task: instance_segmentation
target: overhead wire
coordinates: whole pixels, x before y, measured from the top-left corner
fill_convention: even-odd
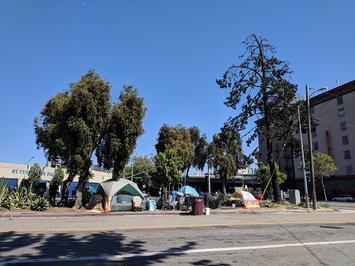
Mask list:
[[[0,114],[0,118],[1,117],[9,121],[28,128],[33,128],[33,126],[31,126],[18,120],[7,116],[2,114]]]

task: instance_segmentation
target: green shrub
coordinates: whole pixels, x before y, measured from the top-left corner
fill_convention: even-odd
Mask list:
[[[4,180],[0,180],[0,207],[2,207],[4,203],[8,193],[8,188],[6,186],[6,181]]]
[[[44,211],[48,209],[49,205],[49,204],[48,200],[44,197],[38,197],[31,205],[31,210],[36,211]]]
[[[28,189],[24,186],[21,186],[14,190],[8,191],[7,195],[2,205],[6,208],[10,210],[17,208],[20,209],[28,209],[36,199],[37,197],[32,191],[32,187],[31,185]]]
[[[327,203],[320,203],[320,207],[325,208],[329,208],[329,204]]]
[[[302,196],[301,198],[301,202],[300,206],[304,208],[307,208],[307,198],[306,196]],[[310,207],[311,207],[312,202],[310,198],[308,198],[308,202]]]
[[[29,208],[30,205],[28,197],[28,190],[24,187],[20,187],[17,189],[12,191],[7,198],[7,202],[9,207],[9,209],[17,208],[21,209],[25,209]]]
[[[263,200],[258,203],[260,203],[260,207],[265,208],[271,208],[275,207],[275,203],[271,201],[267,200]]]

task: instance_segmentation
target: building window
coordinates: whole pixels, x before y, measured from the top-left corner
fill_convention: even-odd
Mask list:
[[[342,144],[345,145],[349,144],[349,141],[348,136],[342,136]]]
[[[342,121],[340,124],[340,129],[343,131],[347,129],[347,126],[345,121]]]
[[[313,144],[313,148],[314,150],[318,150],[319,149],[319,145],[318,142],[314,142]]]
[[[353,172],[353,167],[351,166],[346,166],[346,173],[347,175],[351,175]]]
[[[343,104],[343,97],[342,96],[338,96],[337,99],[337,104],[339,105]]]
[[[338,112],[339,117],[344,117],[345,116],[345,112],[344,108],[340,108],[339,107]]]
[[[317,132],[315,127],[312,131],[312,137],[317,137]]]
[[[345,152],[344,150],[344,159],[351,159],[351,155],[350,150],[346,150]]]

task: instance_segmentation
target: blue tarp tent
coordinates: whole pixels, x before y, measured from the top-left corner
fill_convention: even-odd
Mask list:
[[[190,186],[184,186],[182,187],[181,187],[178,191],[185,194],[189,194],[189,195],[198,197],[199,195],[195,188],[194,188]]]

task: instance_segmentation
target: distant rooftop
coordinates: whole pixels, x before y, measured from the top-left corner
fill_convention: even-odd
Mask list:
[[[327,101],[338,97],[348,93],[353,92],[355,91],[355,80],[349,82],[334,88],[330,90],[324,92],[320,94],[310,98],[310,102],[312,106],[320,104]]]

